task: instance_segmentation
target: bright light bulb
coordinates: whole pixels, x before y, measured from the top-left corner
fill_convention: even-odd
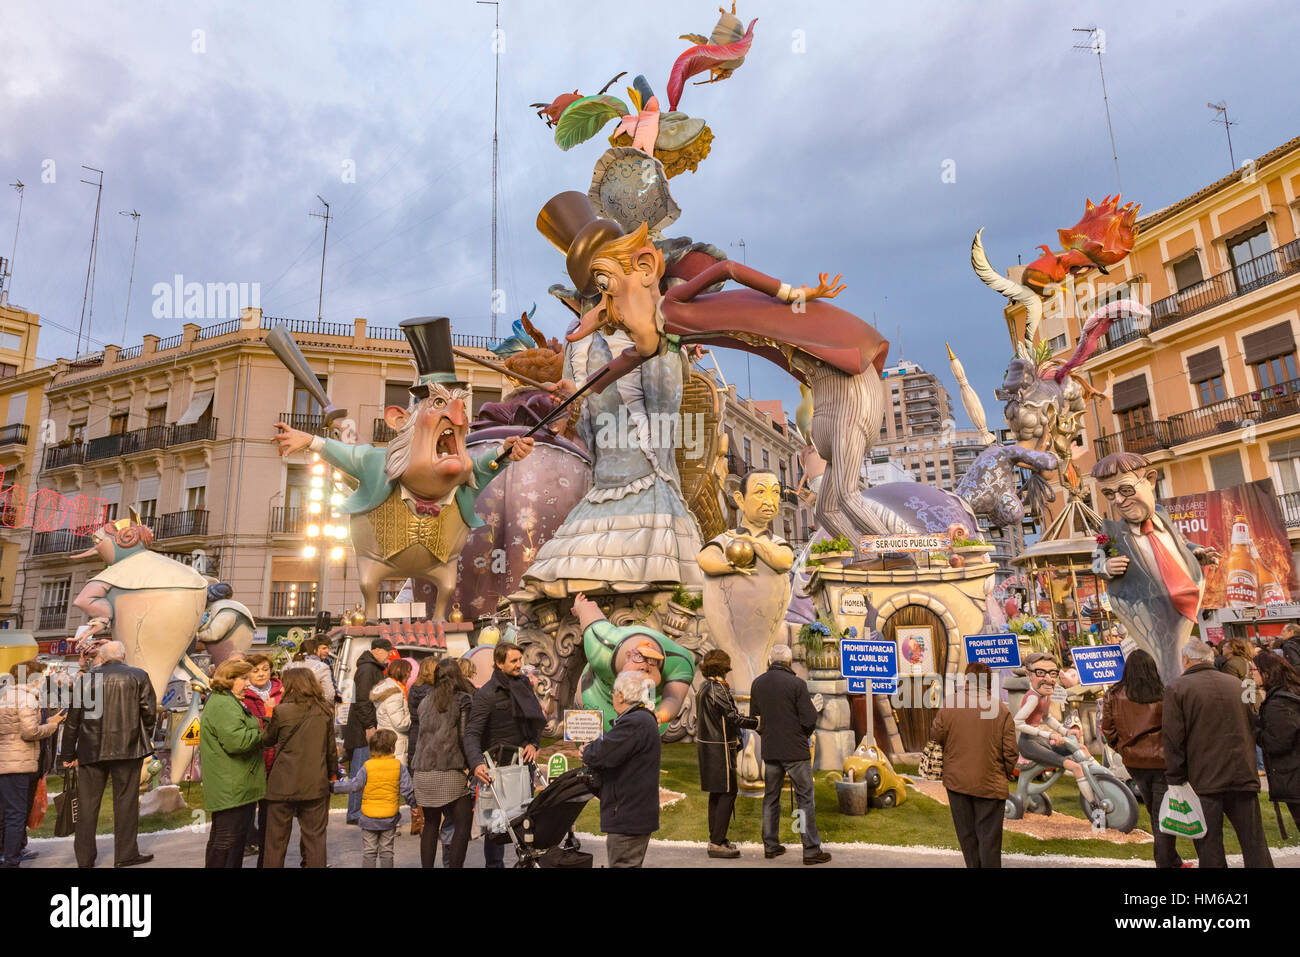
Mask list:
[[[339,540],[346,539],[348,532],[347,526],[335,526],[336,536]]]
[[[342,494],[335,493],[330,496],[330,504],[333,506],[338,506],[342,504],[344,498]]]
[[[321,503],[314,501],[309,503],[308,510],[313,515],[321,513]]]
[[[309,545],[304,547],[303,552],[303,556],[308,559],[316,557],[316,547]]]
[[[325,537],[330,538],[334,537],[335,533],[335,527],[331,524],[325,524],[321,530],[321,532]]]
[[[309,537],[315,537],[321,534],[321,530],[319,526],[315,524],[310,524],[307,528],[306,532]]]
[[[344,551],[341,547],[334,547],[331,552],[331,558],[334,560],[338,560],[343,557]]]
[[[320,502],[323,498],[323,493],[321,489],[317,488],[313,488],[309,490],[309,500],[316,502]]]
[[[320,489],[324,487],[324,480],[318,476],[313,476],[310,481],[311,488],[316,489]]]
[[[341,471],[335,470],[332,477],[333,477],[334,481],[341,481],[343,477]]]
[[[311,471],[314,476],[323,476],[325,471],[325,467],[323,463],[318,462],[313,466]]]

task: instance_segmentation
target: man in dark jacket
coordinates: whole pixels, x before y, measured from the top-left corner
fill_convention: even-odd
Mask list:
[[[1163,710],[1163,728],[1166,779],[1170,786],[1189,784],[1200,799],[1206,822],[1206,837],[1194,842],[1201,867],[1227,867],[1223,841],[1223,819],[1226,815],[1237,835],[1246,867],[1272,867],[1258,801],[1260,786],[1257,770],[1253,722],[1240,680],[1213,669],[1214,650],[1202,641],[1191,641],[1182,649],[1183,674],[1165,687]]]
[[[114,816],[114,867],[126,867],[149,862],[154,856],[141,854],[137,845],[141,761],[153,753],[151,741],[157,718],[157,701],[147,672],[125,664],[126,647],[119,641],[106,642],[98,652],[97,666],[81,676],[63,731],[61,759],[64,767],[77,766],[78,815],[73,849],[80,868],[94,867],[96,856],[96,828],[105,785],[112,780]]]
[[[1300,625],[1292,623],[1284,626],[1279,640],[1275,647],[1280,651],[1287,662],[1295,669],[1300,670]]]
[[[624,671],[616,678],[613,687],[613,707],[617,715],[608,731],[600,739],[581,746],[580,755],[584,764],[600,772],[600,827],[606,834],[606,853],[609,868],[638,868],[642,865],[651,835],[659,827],[659,788],[661,745],[656,716],[646,707],[647,675],[638,671]]]
[[[354,778],[370,756],[369,738],[377,726],[375,706],[370,697],[372,688],[384,679],[384,670],[394,648],[388,639],[380,637],[373,640],[369,650],[363,651],[356,661],[350,687],[346,681],[341,689],[345,702],[349,703],[348,717],[344,728],[343,741],[348,760],[348,774]],[[360,791],[349,793],[345,820],[347,824],[359,825],[362,797]]]
[[[794,674],[791,666],[792,654],[788,645],[778,644],[770,652],[768,670],[754,680],[751,689],[750,714],[758,719],[765,784],[762,831],[766,859],[785,854],[786,848],[780,841],[780,798],[785,776],[790,775],[799,809],[795,817],[795,828],[802,838],[804,864],[820,864],[830,860],[832,855],[822,850],[815,822],[814,791],[809,739],[816,726],[817,714],[809,695],[806,682]]]
[[[513,759],[513,752],[521,751],[521,761],[532,769],[546,720],[529,679],[522,675],[523,656],[520,647],[510,642],[501,642],[494,649],[494,674],[473,696],[464,737],[464,751],[468,765],[479,782],[486,786],[490,778],[484,755],[500,749],[492,758],[499,763],[506,763]],[[485,866],[490,868],[504,867],[504,845],[488,841],[484,847]]]
[[[973,661],[966,665],[964,682],[956,686],[933,721],[929,737],[943,747],[943,779],[956,832],[967,868],[996,868],[1001,866],[1001,843],[1008,786],[1020,757],[1013,717],[1000,700],[989,665]]]

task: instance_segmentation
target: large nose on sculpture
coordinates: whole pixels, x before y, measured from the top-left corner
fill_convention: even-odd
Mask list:
[[[458,427],[464,427],[466,424],[466,418],[464,404],[462,400],[455,400],[449,403],[444,414],[447,419],[454,425]]]

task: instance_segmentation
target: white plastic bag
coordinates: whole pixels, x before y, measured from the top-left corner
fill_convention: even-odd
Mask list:
[[[1206,824],[1201,802],[1189,784],[1169,786],[1159,813],[1159,828],[1163,833],[1195,840],[1205,837]]]
[[[505,833],[509,821],[517,816],[529,803],[533,795],[531,766],[520,763],[520,755],[517,750],[512,764],[496,765],[489,756],[485,755],[485,762],[493,781],[491,786],[479,784],[478,789],[478,799],[475,811],[475,823],[493,833]]]

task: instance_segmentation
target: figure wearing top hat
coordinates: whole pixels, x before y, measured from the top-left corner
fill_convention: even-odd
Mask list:
[[[377,619],[380,584],[387,578],[424,577],[438,585],[432,620],[443,621],[456,581],[456,562],[472,529],[484,524],[475,512],[475,502],[486,483],[501,472],[489,466],[505,449],[511,462],[525,458],[533,448],[532,438],[511,437],[473,460],[465,450],[470,395],[455,373],[449,318],[419,317],[399,323],[413,350],[418,374],[409,407],[389,406],[383,411],[386,424],[396,433],[386,448],[348,444],[298,431],[278,422],[276,439],[283,455],[309,448],[360,484],[339,510],[349,517],[367,620]]]
[[[581,318],[567,340],[576,344],[605,330],[618,330],[631,347],[613,358],[605,379],[624,376],[641,364],[687,345],[718,346],[746,350],[776,363],[809,387],[813,401],[811,435],[814,446],[828,466],[817,505],[817,524],[856,543],[863,535],[889,532],[888,524],[863,501],[858,485],[862,459],[876,439],[884,409],[880,379],[889,345],[869,323],[822,300],[836,297],[844,287],[823,272],[816,286],[794,286],[733,260],[683,262],[669,275],[662,251],[650,241],[646,222],[627,234],[619,223],[598,217],[585,194],[567,191],[552,198],[539,213],[536,227],[565,258],[567,271],[578,292],[577,300],[564,300]],[[569,391],[582,384],[579,377],[556,385],[558,391]],[[722,289],[729,280],[743,288]]]

